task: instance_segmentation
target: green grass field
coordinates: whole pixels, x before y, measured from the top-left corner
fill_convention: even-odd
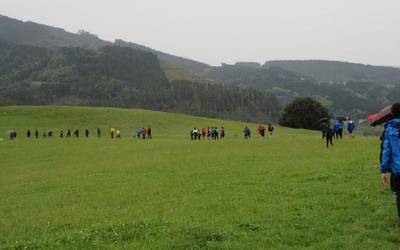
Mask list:
[[[317,249],[399,249],[400,233],[393,195],[380,184],[378,164],[379,140],[375,137],[358,137],[354,140],[347,137],[327,151],[319,132],[277,128],[273,138],[260,139],[255,132],[256,124],[249,124],[254,136],[249,142],[242,139],[241,132],[246,123],[216,120],[141,110],[64,107],[2,107],[0,111],[0,125],[1,137],[5,138],[7,129],[13,128],[19,131],[17,141],[0,141],[0,249],[32,249],[55,248],[82,249],[270,249],[306,248]],[[81,129],[90,128],[94,134],[96,126],[103,129],[103,138],[61,139],[57,137],[49,139],[25,139],[26,128]],[[188,132],[191,127],[222,126],[226,127],[227,139],[222,141],[190,141]],[[133,128],[150,125],[153,130],[153,140],[144,141],[132,138]],[[122,140],[112,140],[104,133],[114,126],[122,131]]]

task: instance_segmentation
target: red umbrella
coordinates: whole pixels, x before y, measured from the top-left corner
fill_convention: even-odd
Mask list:
[[[386,122],[392,119],[391,110],[392,105],[386,107],[377,113],[376,114],[372,114],[368,116],[368,120],[372,123],[369,125],[373,126],[376,126]]]

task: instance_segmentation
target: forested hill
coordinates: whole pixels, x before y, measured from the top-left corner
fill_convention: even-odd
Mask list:
[[[207,76],[232,85],[243,87],[250,87],[272,93],[277,96],[281,104],[284,105],[290,101],[297,97],[312,97],[323,103],[334,115],[348,115],[361,118],[366,116],[367,114],[398,100],[400,91],[400,85],[395,87],[385,86],[374,82],[358,81],[349,81],[346,85],[340,84],[320,83],[309,77],[277,67],[258,67],[257,64],[243,63],[232,65],[224,64],[219,67],[213,67],[207,71]]]
[[[50,49],[26,45],[12,45],[0,41],[0,105],[79,105],[146,108],[154,110],[175,112],[194,115],[254,121],[277,120],[280,110],[280,106],[274,95],[250,89],[241,89],[237,87],[218,84],[208,84],[185,81],[169,81],[162,70],[157,56],[151,53],[126,47],[107,46],[97,50],[93,50],[75,47],[65,47],[57,49]]]
[[[72,47],[81,47],[93,49],[97,49],[107,45],[111,45],[111,43],[100,39],[96,36],[86,32],[82,32],[78,34],[67,32],[61,28],[57,28],[32,22],[25,22],[10,18],[0,15],[0,39],[11,44],[23,44],[49,48]]]
[[[393,67],[376,66],[352,63],[335,61],[315,60],[284,60],[280,61],[270,61],[265,63],[263,67],[277,67],[302,74],[308,77],[311,77],[315,79],[319,82],[331,82],[342,83],[352,81],[371,81],[382,84],[400,84],[400,69]]]
[[[142,45],[139,45],[135,43],[128,42],[118,39],[113,43],[117,46],[129,47],[132,48],[147,51],[156,54],[160,60],[161,61],[165,62],[182,67],[182,68],[191,70],[193,72],[197,73],[201,73],[205,71],[206,69],[210,67],[209,65],[189,59],[171,55],[163,52],[146,47]]]
[[[36,23],[32,22],[25,22],[0,15],[0,39],[11,44],[21,44],[49,48],[72,47],[79,47],[91,49],[97,49],[109,45],[125,46],[153,53],[158,56],[161,61],[179,66],[185,69],[190,70],[196,73],[200,73],[209,67],[207,64],[184,58],[172,55],[137,44],[125,42],[121,40],[116,40],[115,43],[103,40],[88,32],[82,31],[75,33],[68,32],[62,29]]]

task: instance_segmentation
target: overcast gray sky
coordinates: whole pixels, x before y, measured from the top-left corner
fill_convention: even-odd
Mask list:
[[[75,32],[82,29],[92,32],[107,40],[119,38],[148,46],[159,50],[216,65],[222,62],[231,63],[238,61],[250,61],[263,62],[276,59],[325,59],[357,62],[369,64],[400,66],[400,0],[200,0],[196,1],[186,0],[98,0],[94,1],[76,0],[0,0],[0,14],[23,20],[29,20],[63,28]]]

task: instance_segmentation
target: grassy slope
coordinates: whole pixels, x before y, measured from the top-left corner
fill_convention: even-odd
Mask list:
[[[184,80],[202,83],[213,83],[214,81],[203,76],[201,76],[181,67],[175,65],[171,63],[167,63],[163,62],[161,64],[161,68],[162,70],[165,74],[168,79],[168,80],[172,81],[177,80]]]
[[[174,248],[183,249],[203,247],[233,249],[298,248],[315,248],[397,249],[400,242],[398,222],[394,208],[394,201],[390,192],[379,184],[377,164],[378,140],[373,137],[359,137],[354,140],[348,138],[337,143],[333,149],[325,150],[319,133],[307,131],[278,128],[274,137],[265,140],[255,137],[250,141],[245,141],[238,135],[245,124],[138,110],[84,108],[0,107],[0,130],[34,128],[101,127],[105,129],[114,126],[122,130],[123,139],[113,141],[108,138],[27,140],[20,133],[17,141],[0,143],[0,248],[15,247],[124,248],[163,249]],[[228,138],[223,141],[188,141],[188,129],[193,126],[205,126],[209,125],[226,126]],[[131,129],[143,125],[152,125],[154,137],[152,141],[135,140],[127,136]]]

